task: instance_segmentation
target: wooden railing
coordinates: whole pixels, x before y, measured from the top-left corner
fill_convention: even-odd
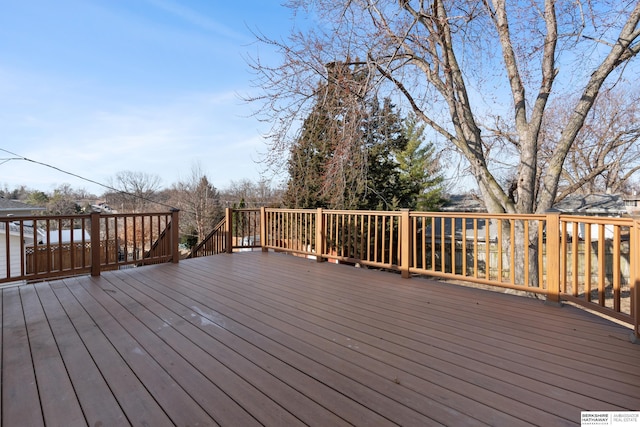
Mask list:
[[[316,222],[318,217],[316,210],[298,210],[282,209],[276,210],[268,209],[264,209],[262,214],[264,217],[264,229],[262,229],[261,237],[262,247],[266,249],[272,249],[291,253],[309,255],[316,254],[318,243],[321,239],[316,233],[317,229],[322,231],[323,227],[318,228]]]
[[[640,338],[640,221],[632,218],[610,218],[562,215],[555,213],[537,215],[413,212],[407,210],[398,212],[270,209],[227,210],[226,218],[210,237],[221,242],[215,251],[197,250],[193,256],[258,248],[285,252],[314,258],[398,271],[405,277],[416,275],[432,276],[522,291],[543,296],[550,303],[569,301],[616,318],[633,326],[635,338]]]
[[[137,266],[171,261],[176,263],[179,259],[178,246],[178,210],[167,213],[122,214],[105,214],[95,213],[83,215],[49,216],[28,216],[0,218],[0,283],[40,280],[56,277],[86,274],[99,275],[101,271],[117,269],[133,265]]]
[[[214,255],[226,252],[227,250],[227,234],[226,225],[227,223],[226,218],[219,222],[209,234],[202,241],[192,248],[187,258],[191,258]]]
[[[639,296],[640,292],[640,221],[627,218],[603,218],[562,216],[560,220],[559,277],[560,287],[559,291],[563,299],[591,308],[625,321],[629,321],[629,317],[635,319],[636,325],[640,316]]]
[[[227,208],[225,211],[225,216],[203,240],[192,248],[187,258],[192,258],[219,254],[224,253],[230,253],[234,251],[247,250],[262,248],[260,229],[261,231],[262,212],[258,209],[233,209]]]
[[[160,218],[154,221],[154,217],[148,217],[148,226],[153,228],[155,224],[155,231],[148,232],[150,241],[152,242],[150,249],[144,252],[143,260],[138,262],[130,261],[138,266],[161,263],[170,261],[176,263],[179,261],[180,255],[178,251],[177,245],[179,241],[178,216],[179,210],[174,209],[171,216],[172,217],[164,216],[164,221]],[[145,215],[140,218],[141,230],[144,230],[144,221]],[[131,225],[136,225],[134,221]],[[144,236],[144,231],[140,234]],[[172,226],[175,222],[176,226]]]

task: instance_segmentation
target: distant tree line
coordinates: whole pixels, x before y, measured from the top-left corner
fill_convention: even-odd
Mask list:
[[[265,181],[254,182],[249,180],[233,181],[225,190],[218,190],[210,181],[199,165],[193,165],[189,176],[172,184],[167,188],[162,188],[160,176],[141,172],[125,171],[118,172],[109,182],[109,190],[99,196],[82,189],[74,189],[68,184],[64,184],[49,192],[29,189],[25,186],[10,189],[6,187],[0,190],[0,197],[19,201],[46,209],[40,215],[71,215],[91,212],[99,202],[101,209],[124,213],[160,212],[172,208],[180,209],[180,232],[182,243],[189,247],[202,240],[224,216],[224,207],[256,207],[265,206],[280,207],[282,191]]]

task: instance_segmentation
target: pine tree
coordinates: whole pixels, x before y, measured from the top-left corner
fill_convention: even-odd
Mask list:
[[[326,123],[327,119],[323,114],[322,109],[318,108],[312,115],[305,120],[301,135],[296,144],[292,146],[290,157],[288,163],[289,178],[286,190],[283,196],[283,205],[292,208],[314,208],[327,206],[327,202],[321,190],[323,177],[325,173],[326,162],[331,150],[324,131],[327,127]]]
[[[304,121],[299,138],[291,147],[288,165],[289,179],[283,199],[284,206],[295,208],[329,207],[334,208],[357,208],[364,186],[363,176],[362,123],[365,115],[364,98],[360,93],[366,70],[337,62],[327,65],[328,79],[326,83],[319,85],[316,91],[316,102],[310,114]]]
[[[406,203],[403,207],[424,211],[435,211],[443,204],[443,178],[439,173],[440,166],[438,161],[435,157],[435,146],[431,143],[425,143],[423,135],[425,127],[418,124],[418,120],[414,115],[410,115],[404,122],[404,133],[407,143],[403,150],[399,151],[396,156]]]
[[[367,131],[365,138],[365,147],[367,154],[367,183],[359,209],[380,210],[391,210],[406,206],[407,202],[403,185],[395,156],[396,152],[403,150],[407,143],[407,139],[403,132],[402,119],[389,99],[383,99],[382,107],[376,98],[370,104],[369,110],[370,114],[366,125]]]
[[[435,208],[440,201],[442,180],[435,172],[439,164],[433,159],[433,145],[422,146],[424,127],[417,127],[415,117],[405,120],[390,99],[386,98],[381,102],[375,97],[366,98],[359,93],[359,83],[365,71],[339,63],[331,64],[328,82],[317,89],[316,103],[310,115],[305,119],[298,139],[291,147],[288,163],[289,178],[283,200],[284,205],[291,208],[309,208],[324,207],[336,209],[392,210],[400,208]]]

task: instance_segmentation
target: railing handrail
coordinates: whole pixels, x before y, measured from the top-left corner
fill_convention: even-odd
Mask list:
[[[416,274],[473,282],[545,295],[549,302],[571,301],[632,324],[636,338],[640,339],[640,221],[633,218],[600,217],[550,212],[543,214],[511,214],[399,211],[366,211],[311,209],[262,208],[258,209],[228,209],[225,220],[217,226],[228,239],[222,252],[254,248],[279,251],[315,258],[319,261],[347,262],[400,271],[406,277]],[[622,280],[629,293],[630,308],[624,314],[620,307]],[[238,224],[243,222],[243,215],[253,215],[252,226],[237,230],[230,223],[232,218]],[[258,243],[244,244],[258,234],[262,240]],[[587,247],[583,243],[586,236],[592,244]],[[604,303],[613,297],[612,307]],[[612,258],[610,266],[604,257]],[[609,288],[613,296],[605,296]]]
[[[6,229],[13,228],[10,224],[17,225],[18,232],[0,234],[0,265],[4,271],[0,271],[0,283],[41,280],[90,273],[98,276],[101,271],[134,264],[139,265],[171,261],[178,262],[178,243],[177,239],[178,211],[168,212],[134,213],[127,214],[94,212],[89,214],[59,215],[27,215],[0,217],[0,222]],[[139,251],[141,255],[122,260],[117,257],[120,247],[120,241],[127,249],[131,243],[133,248]],[[133,230],[127,230],[127,224],[132,224]],[[63,241],[63,237],[68,237],[71,241]]]
[[[223,218],[215,225],[212,231],[207,234],[204,239],[193,247],[190,252],[186,257],[189,258],[197,257],[199,252],[215,237],[225,230],[226,222],[226,218]],[[224,247],[223,251],[226,251],[226,247]]]

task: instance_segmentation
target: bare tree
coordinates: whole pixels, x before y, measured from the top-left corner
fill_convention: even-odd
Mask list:
[[[222,192],[221,198],[226,207],[240,206],[243,201],[245,208],[272,207],[279,207],[281,203],[283,189],[275,187],[267,180],[263,179],[254,182],[248,179],[243,179],[238,181],[232,181]]]
[[[584,126],[577,136],[565,163],[560,183],[560,190],[556,200],[558,201],[573,193],[610,193],[615,194],[625,192],[634,176],[640,169],[640,106],[638,96],[618,90],[602,92],[588,116]],[[558,114],[550,115],[549,120],[556,120],[566,117],[568,111],[561,109]],[[557,126],[549,125],[549,130],[558,129]],[[542,144],[545,149],[547,144]]]
[[[105,196],[109,205],[122,212],[128,212],[139,213],[149,209],[147,208],[154,203],[154,198],[159,190],[161,181],[159,176],[142,172],[126,171],[119,171],[110,181],[110,186],[119,192],[107,193]]]
[[[47,215],[71,215],[81,213],[81,206],[78,205],[77,193],[73,190],[69,184],[62,184],[54,189],[47,197],[45,205],[46,209],[43,213]]]
[[[319,80],[330,78],[326,65],[348,58],[361,58],[350,62],[365,65],[370,69],[365,89],[398,94],[423,122],[466,159],[487,208],[491,212],[527,213],[548,211],[556,198],[566,158],[577,138],[601,90],[616,84],[625,88],[637,83],[624,81],[623,70],[630,67],[640,48],[640,1],[527,0],[513,3],[502,0],[292,0],[288,3],[298,14],[307,11],[320,23],[315,29],[305,32],[295,32],[286,40],[271,40],[261,35],[259,39],[279,49],[284,58],[278,66],[268,66],[256,58],[252,65],[257,75],[256,84],[263,89],[262,95],[249,99],[262,103],[258,113],[271,122],[272,159],[282,158],[295,134],[300,118],[307,115]],[[542,138],[549,102],[553,98],[574,100],[555,140],[549,141],[548,150],[542,157]],[[489,117],[488,110],[505,128],[512,129],[507,152],[493,144],[492,133],[482,135],[482,129],[497,128],[482,121]],[[508,186],[501,175],[506,152],[514,156],[507,161],[515,178]]]
[[[216,188],[212,185],[199,164],[193,164],[191,170],[190,178],[174,183],[169,191],[171,203],[181,210],[181,218],[180,225],[182,235],[190,235],[195,231],[195,237],[197,237],[197,241],[202,241],[207,234],[212,231],[217,222],[223,217],[219,194]]]

